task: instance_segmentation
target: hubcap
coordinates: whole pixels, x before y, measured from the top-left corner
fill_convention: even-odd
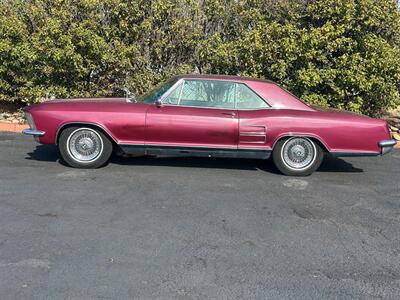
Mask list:
[[[103,144],[101,138],[98,133],[93,130],[89,128],[82,128],[74,131],[70,136],[67,141],[68,151],[72,158],[80,162],[84,162],[86,163],[94,161],[103,151]]]
[[[309,139],[305,138],[291,138],[285,142],[282,148],[282,153],[281,153],[283,161],[286,165],[288,167],[292,169],[299,170],[305,169],[313,163],[315,159],[316,150],[314,145]]]

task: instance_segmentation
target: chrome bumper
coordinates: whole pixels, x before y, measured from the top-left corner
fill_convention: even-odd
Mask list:
[[[381,154],[383,155],[389,153],[393,148],[396,145],[397,141],[393,139],[391,140],[384,140],[379,142],[379,145],[382,149]]]
[[[35,136],[36,137],[42,136],[46,133],[43,131],[41,131],[32,129],[28,128],[30,129],[24,129],[22,132],[23,134]]]

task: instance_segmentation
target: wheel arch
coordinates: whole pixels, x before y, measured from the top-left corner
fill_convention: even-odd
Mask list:
[[[55,140],[55,144],[58,145],[59,143],[59,139],[62,131],[70,127],[74,127],[78,126],[83,127],[87,127],[101,131],[112,143],[114,146],[118,144],[117,141],[112,135],[105,127],[101,125],[96,123],[86,122],[69,122],[61,125],[57,130]]]
[[[321,137],[311,134],[298,134],[294,133],[292,134],[285,134],[281,135],[277,138],[273,144],[272,149],[274,149],[277,143],[281,140],[293,137],[304,137],[309,139],[316,143],[320,146],[323,151],[328,153],[331,151],[330,150],[329,146],[325,143]]]

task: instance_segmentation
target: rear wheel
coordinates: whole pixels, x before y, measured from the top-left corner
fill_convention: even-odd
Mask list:
[[[69,166],[77,168],[97,168],[103,166],[109,159],[112,153],[113,146],[110,140],[101,131],[91,127],[68,127],[61,132],[59,142],[59,147],[62,158]]]
[[[278,169],[285,175],[294,176],[307,176],[314,172],[321,165],[323,158],[323,152],[320,146],[309,138],[303,137],[292,137],[278,141],[273,150],[273,160]]]

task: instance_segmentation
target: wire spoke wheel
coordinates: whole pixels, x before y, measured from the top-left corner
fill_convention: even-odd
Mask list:
[[[281,151],[281,155],[283,163],[290,169],[294,170],[299,171],[306,169],[311,166],[314,162],[316,157],[316,149],[314,143],[307,138],[294,137],[287,140],[284,144]]]
[[[95,161],[101,154],[103,150],[103,142],[101,138],[97,132],[89,128],[80,128],[71,133],[67,141],[67,148],[68,152],[73,159],[79,162],[84,163],[89,163]]]

